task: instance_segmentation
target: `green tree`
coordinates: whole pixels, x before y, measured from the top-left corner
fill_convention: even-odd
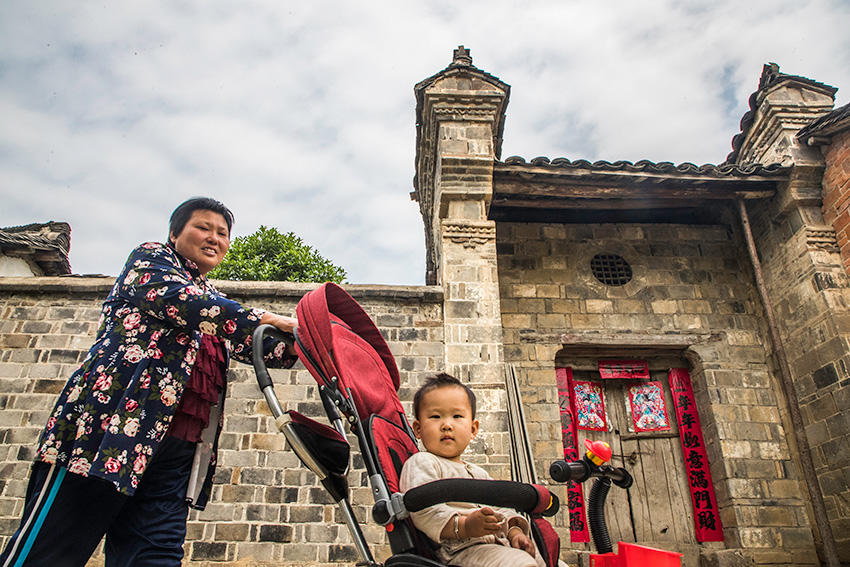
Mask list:
[[[292,232],[282,234],[277,229],[261,226],[253,234],[234,238],[225,259],[207,275],[212,279],[308,282],[320,282],[331,281],[341,284],[347,276],[346,271],[324,258],[315,250]]]

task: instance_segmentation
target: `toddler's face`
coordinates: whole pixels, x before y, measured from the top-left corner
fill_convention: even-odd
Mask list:
[[[417,438],[421,439],[426,450],[439,456],[455,461],[460,461],[460,457],[478,430],[478,421],[473,418],[469,399],[463,388],[453,385],[436,388],[426,393],[422,398],[417,418],[413,423],[413,429]]]

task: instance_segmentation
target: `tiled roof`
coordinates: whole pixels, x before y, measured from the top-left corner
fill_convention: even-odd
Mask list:
[[[757,99],[760,92],[784,81],[795,81],[802,82],[829,92],[833,96],[838,89],[805,77],[781,73],[776,63],[764,64],[762,73],[757,90],[751,94],[748,100],[749,109],[743,116],[740,122],[741,131],[732,138],[732,150],[727,157],[724,164],[734,163],[738,159],[738,154],[749,130],[753,124],[757,105]]]
[[[70,246],[70,225],[63,222],[48,222],[0,228],[0,250],[5,254],[27,259],[39,267],[48,276],[71,274],[71,269],[68,254]]]
[[[616,172],[703,176],[716,178],[746,176],[779,176],[787,172],[788,168],[775,163],[767,166],[759,164],[738,165],[734,164],[724,164],[720,165],[706,164],[698,166],[692,163],[653,162],[646,160],[641,160],[635,163],[621,160],[613,162],[603,161],[591,162],[583,159],[572,161],[566,158],[556,158],[552,160],[546,157],[537,157],[528,162],[524,158],[517,156],[512,156],[504,160],[504,165],[521,165],[544,166],[565,169],[582,169],[600,172]]]
[[[842,126],[850,129],[850,102],[817,119],[803,129],[797,134],[797,138],[804,141],[811,137],[821,134],[831,134],[833,127],[839,126],[841,122],[848,122]]]
[[[29,248],[41,250],[53,250],[59,247],[55,242],[44,236],[39,236],[22,233],[18,233],[8,232],[0,228],[0,245],[5,249],[13,247],[20,248]]]

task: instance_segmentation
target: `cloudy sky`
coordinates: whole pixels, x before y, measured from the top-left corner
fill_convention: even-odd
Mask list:
[[[260,224],[294,232],[348,272],[350,283],[424,284],[424,238],[417,205],[409,199],[414,171],[414,84],[446,67],[459,43],[470,49],[474,64],[512,86],[502,156],[720,163],[724,160],[765,62],[777,62],[784,73],[803,75],[839,88],[835,106],[850,103],[850,4],[849,0],[575,1],[325,1],[170,1],[76,2],[3,0],[0,4],[0,227],[55,220],[72,224],[71,261],[74,273],[117,274],[129,250],[141,241],[165,238],[168,214],[184,198],[206,194],[226,202],[235,212],[234,236],[252,233]]]

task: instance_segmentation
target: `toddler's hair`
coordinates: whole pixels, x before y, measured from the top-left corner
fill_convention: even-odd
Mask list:
[[[448,386],[457,386],[461,388],[466,392],[471,408],[472,419],[475,419],[476,413],[476,397],[470,388],[455,377],[445,373],[441,373],[428,377],[425,382],[418,390],[415,394],[413,400],[413,408],[414,418],[418,420],[422,398],[429,392],[435,389]]]

